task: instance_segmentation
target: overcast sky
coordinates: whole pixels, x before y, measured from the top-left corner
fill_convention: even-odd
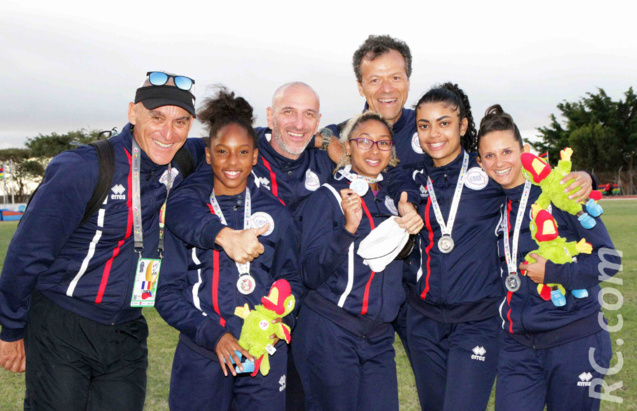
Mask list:
[[[637,48],[633,13],[627,9],[628,1],[580,2],[543,1],[517,2],[472,1],[364,2],[327,1],[307,2],[245,1],[171,2],[155,1],[57,2],[2,0],[0,10],[0,148],[23,146],[27,137],[79,129],[119,129],[127,123],[127,105],[148,70],[167,70],[195,78],[198,99],[208,94],[207,85],[221,83],[248,99],[256,109],[257,125],[265,125],[265,111],[277,86],[297,79],[311,84],[321,96],[322,125],[342,121],[362,109],[363,99],[359,96],[351,64],[351,55],[369,34],[388,34],[408,42],[414,58],[409,107],[433,84],[450,80],[458,83],[470,97],[477,123],[488,105],[499,103],[513,115],[526,137],[534,134],[534,128],[548,125],[550,113],[557,113],[556,105],[563,100],[573,101],[601,87],[616,100],[637,83]],[[198,123],[190,135],[202,135]]]

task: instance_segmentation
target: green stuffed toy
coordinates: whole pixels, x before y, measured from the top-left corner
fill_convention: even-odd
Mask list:
[[[571,172],[571,156],[574,150],[566,148],[560,152],[561,158],[556,168],[552,169],[546,162],[534,154],[524,152],[521,156],[521,160],[525,177],[535,185],[539,185],[542,189],[542,193],[536,202],[542,209],[547,209],[551,203],[555,206],[573,215],[577,215],[579,220],[583,227],[590,229],[596,225],[596,220],[592,217],[597,217],[602,214],[603,210],[595,201],[601,198],[601,194],[597,191],[593,191],[590,196],[590,200],[586,204],[587,213],[583,212],[581,204],[568,198],[569,194],[564,192],[564,186],[559,183],[563,177]]]
[[[273,354],[275,350],[269,337],[273,334],[289,343],[291,339],[291,331],[288,325],[281,322],[273,323],[273,320],[285,317],[294,309],[295,299],[291,292],[291,287],[287,280],[281,279],[273,283],[268,295],[261,298],[262,305],[257,305],[254,310],[250,310],[247,303],[243,306],[235,308],[235,315],[244,319],[240,338],[237,342],[253,356],[257,358],[251,376],[255,377],[259,369],[264,376],[269,373],[270,367],[268,353]]]
[[[557,264],[572,263],[573,257],[581,253],[588,254],[592,253],[592,245],[583,239],[578,242],[568,242],[563,237],[559,237],[556,221],[550,213],[542,208],[536,203],[532,207],[532,219],[530,225],[531,234],[539,247],[538,249],[530,252],[525,256],[525,264],[530,264],[537,261],[529,255],[534,253]],[[538,284],[537,290],[541,297],[546,301],[550,300],[558,307],[566,304],[564,287],[559,284]],[[577,298],[584,298],[589,295],[586,289],[572,290],[572,294]],[[523,276],[527,273],[522,272]]]

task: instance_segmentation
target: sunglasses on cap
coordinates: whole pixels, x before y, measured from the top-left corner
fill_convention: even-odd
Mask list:
[[[175,86],[181,90],[190,91],[195,83],[195,80],[188,77],[182,76],[173,75],[162,72],[156,71],[151,72],[147,72],[150,84],[154,86],[162,86],[166,84],[170,78],[173,78]]]

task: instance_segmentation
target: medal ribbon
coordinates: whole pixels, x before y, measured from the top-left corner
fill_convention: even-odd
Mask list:
[[[505,259],[509,270],[509,274],[517,273],[517,253],[520,230],[529,197],[531,186],[531,182],[526,179],[516,219],[513,235],[513,239],[512,250],[510,249],[508,223],[508,213],[505,212],[502,224],[504,245]]]
[[[356,179],[361,179],[369,183],[375,183],[384,179],[381,173],[375,178],[376,179],[364,176],[351,172],[351,165],[347,165],[342,169],[337,172],[342,176],[339,180],[344,177],[350,181],[350,182]]]
[[[243,225],[243,229],[247,229],[251,228],[250,220],[251,214],[251,198],[250,193],[248,189],[246,189],[245,194],[244,221]],[[227,222],[225,218],[217,200],[213,189],[210,198],[211,204],[215,213],[220,219],[223,225],[227,226]],[[245,275],[250,273],[250,263],[235,263],[239,272],[239,276]]]
[[[427,183],[427,187],[436,219],[441,228],[442,234],[451,236],[452,231],[464,183],[466,176],[466,172],[468,168],[469,157],[466,151],[464,151],[463,162],[459,177],[457,183],[447,223],[445,224],[440,207],[437,201],[431,178],[428,176]]]
[[[140,254],[140,259],[144,248],[143,243],[143,236],[141,198],[140,178],[141,158],[141,149],[133,137],[132,142],[133,160],[132,195],[134,242],[134,250]],[[164,244],[164,231],[165,209],[172,182],[171,164],[169,162],[168,167],[166,190],[166,198],[160,210],[159,223],[159,237],[158,250],[160,259],[163,258]]]

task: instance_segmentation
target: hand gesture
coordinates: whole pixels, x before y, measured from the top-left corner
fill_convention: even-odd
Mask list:
[[[223,228],[218,234],[215,242],[222,247],[228,256],[237,263],[245,263],[253,260],[264,252],[264,246],[258,241],[258,237],[268,231],[268,224],[266,223],[263,227],[243,230],[234,230],[228,227]]]
[[[362,207],[362,201],[360,196],[350,189],[342,189],[340,192],[342,200],[341,205],[346,220],[345,229],[354,235],[361,221],[363,212]]]
[[[409,234],[416,234],[424,227],[424,223],[422,219],[418,213],[416,208],[413,204],[408,202],[407,199],[408,197],[406,192],[402,192],[400,200],[398,204],[398,210],[401,217],[396,219],[396,221],[400,227],[406,229]]]

